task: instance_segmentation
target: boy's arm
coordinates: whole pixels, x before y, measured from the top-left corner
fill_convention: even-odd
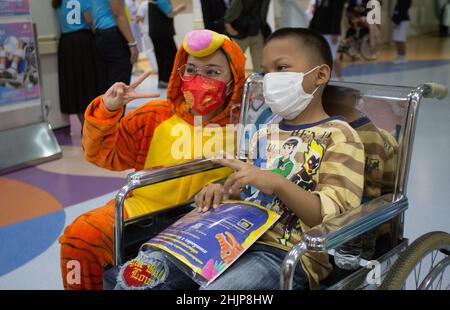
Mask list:
[[[312,227],[318,225],[325,219],[333,217],[349,209],[360,205],[364,182],[364,152],[363,145],[359,142],[343,142],[334,145],[327,150],[322,161],[319,177],[319,183],[315,192],[308,192],[278,174],[252,166],[237,160],[213,160],[218,163],[231,168],[235,171],[227,180],[223,190],[231,194],[237,192],[245,185],[250,185],[256,187],[264,193],[269,195],[274,194],[308,226]]]
[[[364,176],[364,151],[361,143],[342,142],[330,147],[325,153],[320,167],[318,184],[315,192],[308,192],[286,179],[279,179],[273,193],[292,211],[307,225],[311,227],[318,225],[325,219],[333,217],[346,211],[347,210],[360,205],[363,190]]]
[[[277,177],[273,176],[275,180],[276,184],[274,188],[274,194],[300,219],[307,225],[311,227],[318,225],[322,222],[321,203],[319,197],[301,188],[287,179],[277,174]]]
[[[328,149],[325,153],[320,168],[318,184],[316,190],[312,193],[320,198],[322,219],[325,220],[341,214],[350,209],[360,206],[364,185],[364,170],[365,156],[363,144],[359,140],[350,142],[348,141],[338,143]]]
[[[214,159],[213,161],[234,170],[234,173],[225,181],[223,192],[229,195],[234,195],[238,193],[243,186],[248,185],[255,187],[265,194],[270,195],[274,194],[306,224],[311,227],[321,223],[320,200],[317,196],[304,190],[280,175],[267,170],[260,169],[250,164],[242,162],[238,160]]]

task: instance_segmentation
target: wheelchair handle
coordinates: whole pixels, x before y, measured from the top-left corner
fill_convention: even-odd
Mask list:
[[[448,88],[445,86],[441,84],[435,83],[431,83],[431,82],[423,85],[423,89],[422,93],[425,98],[436,98],[440,100],[442,100],[446,98],[448,94]]]
[[[124,202],[129,193],[135,189],[150,185],[159,183],[195,174],[223,167],[221,165],[213,163],[208,159],[201,159],[190,162],[172,166],[158,167],[138,171],[129,174],[127,178],[128,181],[126,185],[120,189],[115,199],[115,215],[114,238],[114,265],[118,266],[122,263],[124,252],[124,229],[125,225],[124,214]]]

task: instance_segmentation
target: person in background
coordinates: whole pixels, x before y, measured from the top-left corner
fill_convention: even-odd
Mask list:
[[[294,27],[307,28],[310,22],[310,19],[308,15],[299,5],[299,0],[281,0],[279,2],[282,10],[281,17],[281,27],[279,28]]]
[[[270,27],[266,22],[270,0],[232,0],[231,4],[226,13],[224,18],[226,31],[238,44],[244,52],[245,52],[248,47],[250,50],[254,70],[259,71],[261,66],[262,58],[262,52],[265,38],[271,33]]]
[[[345,36],[346,40],[357,37],[362,39],[368,31],[370,38],[370,44],[371,48],[375,50],[379,45],[381,40],[380,35],[381,28],[379,24],[372,23],[368,22],[367,17],[369,10],[371,10],[369,0],[349,0],[346,11],[346,15],[349,27],[347,31]],[[379,5],[381,5],[381,1],[378,1]]]
[[[223,34],[225,34],[224,20],[224,16],[226,11],[230,5],[231,0],[201,0],[201,4],[204,26],[204,28]]]
[[[88,0],[79,0],[75,1],[63,0],[52,0],[52,6],[56,11],[62,35],[59,40],[58,49],[58,71],[59,91],[61,112],[68,114],[77,114],[82,126],[84,122],[84,113],[88,103],[100,94],[103,78],[99,68],[99,63],[96,55],[94,43],[94,37],[91,30],[92,24],[89,2]],[[77,8],[81,11],[76,12]]]
[[[393,23],[395,24],[393,34],[393,41],[395,42],[398,56],[394,59],[393,63],[398,64],[407,63],[406,54],[406,48],[407,34],[409,26],[410,17],[409,16],[409,10],[411,6],[412,2],[411,0],[397,0],[397,1],[392,18]]]
[[[372,49],[374,50],[378,50],[380,46],[381,42],[381,24],[371,23],[368,24],[370,36],[370,44]],[[380,8],[383,4],[384,3],[380,0],[380,2],[379,0]],[[366,7],[367,9],[367,4]]]
[[[156,59],[154,45],[150,37],[149,32],[148,12],[149,2],[148,0],[145,0],[140,3],[137,13],[136,18],[138,23],[140,27],[140,31],[143,44],[143,50],[148,60],[151,67],[153,73],[158,72],[158,67]]]
[[[167,88],[175,57],[177,50],[176,44],[174,40],[175,31],[173,18],[186,9],[186,4],[181,4],[175,8],[173,8],[170,0],[151,0],[149,3],[149,33],[155,48],[155,53],[158,66],[158,88]]]
[[[366,10],[368,0],[349,0],[346,10],[346,18],[348,22],[349,26],[349,28],[347,31],[346,37],[353,36],[354,36],[356,31],[357,25],[361,20],[361,19],[366,17],[367,13],[367,8]]]
[[[439,33],[440,31],[440,36],[445,37],[449,36],[450,34],[450,0],[434,0],[436,16],[439,20],[440,22]]]
[[[128,8],[130,16],[130,28],[135,39],[136,39],[137,47],[139,51],[142,51],[142,44],[140,40],[137,39],[141,37],[141,30],[138,24],[137,19],[137,15],[139,7],[139,1],[137,0],[126,0],[126,4]]]
[[[128,20],[125,13],[125,5],[123,0],[89,0],[95,33],[95,44],[105,77],[105,82],[100,93],[103,93],[116,82],[130,83],[132,71],[132,67],[137,61],[139,52],[137,46],[137,42],[132,34]]]
[[[140,26],[138,25],[137,18],[137,14],[139,6],[139,0],[126,0],[126,5],[128,10],[129,16],[129,20],[130,28],[134,38],[135,38],[137,44],[137,48],[139,52],[143,52],[142,44]],[[142,70],[139,70],[137,64],[136,64],[134,68],[135,72],[138,73],[142,73]]]
[[[342,79],[341,64],[337,56],[337,52],[340,44],[341,30],[341,23],[345,0],[317,0],[315,6],[313,18],[310,24],[310,28],[315,30],[324,35],[331,48],[334,64],[335,75],[340,79]]]

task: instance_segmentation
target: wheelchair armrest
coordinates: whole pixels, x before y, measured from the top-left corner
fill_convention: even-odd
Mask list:
[[[163,166],[147,169],[142,170],[130,173],[127,177],[128,184],[133,184],[137,188],[170,180],[199,173],[210,170],[223,167],[221,165],[212,163],[209,159],[201,159],[181,164],[170,166]]]
[[[160,167],[156,167],[151,169],[147,169],[131,173],[127,176],[127,185],[121,188],[115,198],[115,215],[114,238],[114,265],[118,267],[122,262],[124,251],[124,237],[123,235],[125,222],[124,219],[124,202],[127,196],[131,191],[142,187],[167,181],[207,171],[223,167],[222,166],[214,163],[207,159],[202,159],[190,162],[172,166]]]
[[[406,196],[393,202],[393,195],[389,194],[368,202],[357,208],[351,210],[322,223],[308,231],[302,236],[302,240],[291,249],[283,261],[281,273],[281,289],[292,289],[293,272],[300,258],[308,251],[319,252],[325,252],[338,246],[378,226],[404,212],[408,207],[408,202]]]

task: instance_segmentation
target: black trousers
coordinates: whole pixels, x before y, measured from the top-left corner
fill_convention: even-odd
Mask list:
[[[173,67],[177,51],[177,48],[173,37],[155,37],[151,36],[152,41],[154,45],[155,50],[155,54],[158,65],[158,73],[160,82],[169,82],[170,77]]]
[[[130,51],[126,40],[120,32],[118,28],[114,27],[106,30],[97,30],[95,36],[95,43],[101,64],[101,70],[103,70],[105,78],[103,85],[103,93],[116,82],[122,82],[128,85],[131,81],[132,67],[130,60]]]

